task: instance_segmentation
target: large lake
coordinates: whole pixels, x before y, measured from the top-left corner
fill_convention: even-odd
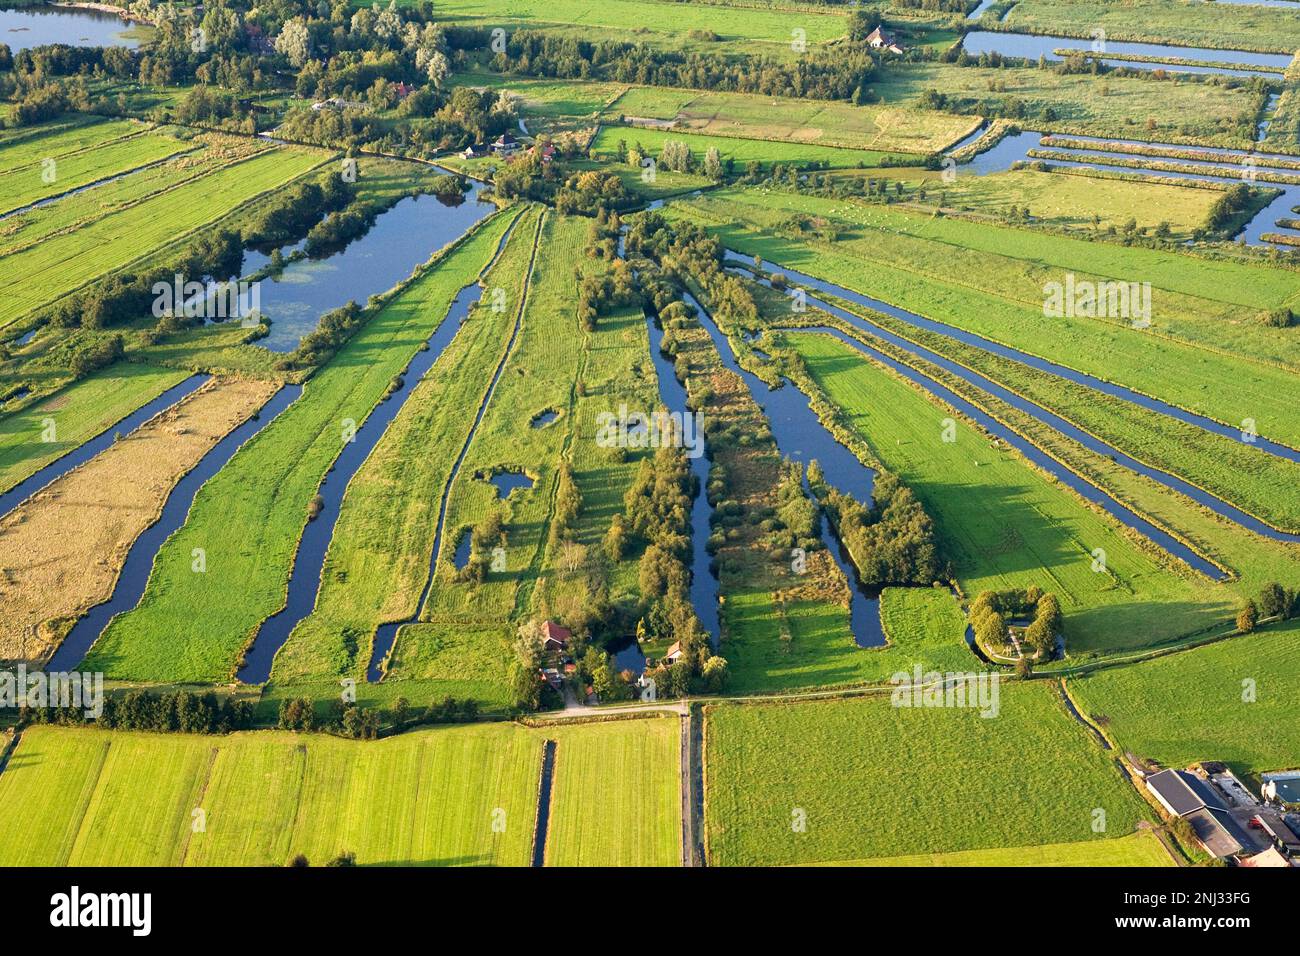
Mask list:
[[[13,52],[44,45],[61,44],[72,46],[119,46],[133,48],[140,46],[140,41],[127,33],[139,28],[140,24],[125,20],[116,15],[94,10],[45,7],[0,10],[0,42],[8,45]]]

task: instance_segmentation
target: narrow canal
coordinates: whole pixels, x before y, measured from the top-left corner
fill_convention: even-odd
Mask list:
[[[702,453],[688,460],[698,487],[691,510],[692,571],[690,597],[701,624],[710,637],[714,649],[720,644],[719,582],[711,566],[711,558],[707,549],[712,508],[707,499],[707,488],[710,465],[708,456]],[[657,375],[660,398],[671,414],[682,416],[680,422],[693,414],[688,405],[686,387],[677,379],[673,363],[662,351],[664,331],[656,317],[648,312],[646,317],[650,340],[650,353]],[[698,441],[703,442],[703,425],[693,429]]]
[[[300,385],[286,385],[267,401],[258,413],[230,432],[203,457],[195,468],[182,477],[168,496],[158,520],[141,534],[132,545],[109,600],[94,607],[75,624],[50,660],[47,669],[53,671],[70,671],[81,661],[114,616],[135,607],[143,594],[157,553],[163,544],[185,521],[199,488],[221,469],[242,446],[270,423],[302,393]]]
[[[366,679],[371,683],[381,681],[400,627],[417,622],[431,589],[444,534],[447,509],[451,491],[460,472],[461,467],[489,405],[503,371],[514,351],[527,302],[543,222],[540,218],[532,241],[532,251],[528,265],[523,294],[516,308],[515,319],[506,348],[494,371],[466,438],[454,462],[441,496],[428,572],[413,616],[405,620],[383,624],[375,631]],[[513,224],[503,237],[492,260],[476,281],[462,289],[453,307],[456,317],[455,324],[446,319],[440,329],[450,327],[452,331],[441,345],[431,346],[431,351],[441,352],[482,292],[479,282],[490,270],[501,253],[514,229]],[[470,540],[467,534],[458,544],[465,549],[464,556],[468,560]]]
[[[119,435],[126,435],[193,392],[212,377],[205,374],[196,374],[173,386],[93,437],[70,450],[0,495],[0,517],[6,515],[25,500],[74,468],[90,459],[113,444]],[[46,427],[43,420],[32,422],[32,442],[43,440],[40,435]],[[48,416],[57,428],[57,414],[51,412]],[[44,415],[37,409],[34,415]],[[57,430],[52,439],[57,442]]]
[[[806,468],[814,460],[818,462],[829,484],[866,505],[871,506],[875,471],[864,464],[827,430],[811,407],[807,397],[791,384],[772,390],[759,378],[739,365],[728,338],[723,334],[713,317],[693,295],[684,292],[683,298],[695,308],[702,325],[710,335],[724,366],[743,380],[756,404],[763,410],[780,454]],[[880,618],[879,589],[864,589],[853,563],[826,515],[819,518],[822,541],[850,585],[850,623],[852,636],[859,647],[878,647],[886,643]]]
[[[1157,413],[1281,458],[1300,463],[1300,451],[1262,436],[1246,436],[1242,430],[1178,407],[1117,384],[1083,373],[950,325],[937,321],[817,277],[765,260],[764,264],[768,272],[779,272],[800,286],[842,299],[900,320],[916,327],[983,350],[1042,372],[1056,376]],[[924,351],[936,364],[949,361],[889,332],[861,317],[845,312],[848,321],[907,349]],[[732,265],[741,264],[747,271],[755,268],[756,260],[751,256],[727,249],[726,261]],[[963,377],[976,374],[958,366]]]

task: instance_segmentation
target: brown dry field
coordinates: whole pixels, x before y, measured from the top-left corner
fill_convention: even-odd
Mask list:
[[[171,490],[225,435],[247,419],[271,397],[278,387],[274,382],[216,378],[24,502],[0,522],[0,659],[44,659],[73,620],[110,596],[132,543],[157,519]]]

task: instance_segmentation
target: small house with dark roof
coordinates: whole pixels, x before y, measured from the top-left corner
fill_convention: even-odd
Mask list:
[[[462,154],[465,159],[483,158],[489,154],[489,148],[487,144],[475,143],[466,147]]]
[[[506,132],[493,141],[490,148],[493,154],[499,156],[511,156],[518,152],[522,147],[519,141],[510,133]]]
[[[542,650],[547,653],[562,653],[566,650],[572,635],[570,630],[547,620],[541,625],[542,643]]]

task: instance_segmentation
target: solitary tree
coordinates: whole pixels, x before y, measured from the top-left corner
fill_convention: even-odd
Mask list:
[[[1254,601],[1247,601],[1237,616],[1237,628],[1240,633],[1249,633],[1255,630],[1258,623],[1259,616],[1258,609]]]

